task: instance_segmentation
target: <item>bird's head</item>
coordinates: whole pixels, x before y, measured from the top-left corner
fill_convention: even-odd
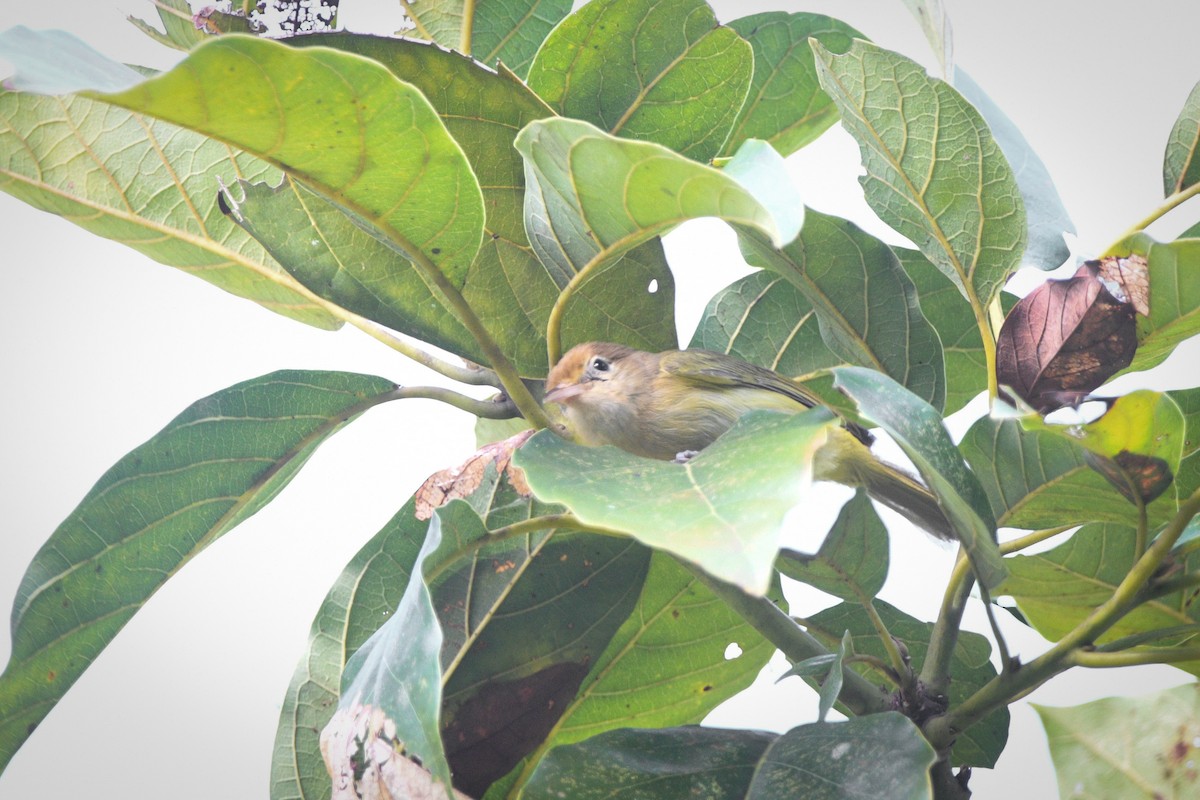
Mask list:
[[[590,342],[575,346],[564,355],[551,370],[546,381],[546,401],[568,407],[578,402],[599,399],[599,396],[611,394],[620,382],[624,361],[636,351],[622,345],[600,342]]]

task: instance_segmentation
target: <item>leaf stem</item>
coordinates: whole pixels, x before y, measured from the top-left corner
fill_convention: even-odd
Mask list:
[[[502,384],[494,371],[478,365],[457,365],[438,358],[387,330],[384,326],[350,312],[331,303],[326,309],[350,324],[408,358],[450,379],[469,385],[484,385],[502,389]]]
[[[1183,531],[1200,510],[1200,488],[1180,505],[1180,509],[1114,590],[1111,596],[1048,650],[1017,670],[1000,674],[946,714],[929,720],[924,727],[924,732],[935,748],[945,748],[962,731],[994,709],[1023,696],[1072,665],[1076,649],[1091,645],[1092,641],[1108,629],[1143,599],[1145,589]]]
[[[475,7],[475,0],[463,0],[462,15],[462,24],[460,36],[460,52],[465,55],[471,54],[472,50],[473,22]]]
[[[946,694],[950,680],[949,668],[966,604],[974,579],[969,559],[964,549],[960,548],[959,556],[947,585],[939,615],[931,635],[930,644],[921,672],[921,681],[936,694]]]
[[[783,653],[793,664],[818,655],[828,655],[829,651],[814,637],[803,629],[789,616],[766,597],[753,597],[733,586],[713,578],[697,566],[678,558],[679,563],[694,575],[720,599],[728,605]],[[845,671],[843,688],[838,698],[844,706],[857,715],[882,712],[890,708],[888,696],[864,677],[852,671]]]
[[[902,655],[896,642],[874,605],[870,597],[860,596],[859,600],[874,628],[887,654],[892,666],[889,672],[893,674],[897,686],[909,697],[916,687],[910,664]]]
[[[510,419],[520,416],[520,412],[507,396],[500,399],[475,399],[444,387],[424,386],[406,386],[397,388],[393,393],[393,399],[430,399],[445,403],[482,418],[493,419]]]
[[[1034,545],[1077,527],[1077,525],[1066,525],[1034,531],[1021,537],[1000,544],[999,548],[1002,555],[1008,555]]]
[[[1162,647],[1118,652],[1102,652],[1086,650],[1074,650],[1068,660],[1071,665],[1090,668],[1111,668],[1160,663],[1165,664],[1192,661],[1200,661],[1200,647],[1177,648]]]
[[[1176,192],[1168,196],[1163,203],[1154,209],[1144,218],[1133,225],[1120,236],[1105,252],[1110,253],[1119,245],[1134,234],[1140,232],[1178,206],[1200,193],[1200,183],[1196,183],[1184,190]]]
[[[897,674],[896,670],[884,660],[868,654],[854,654],[847,657],[844,662],[845,664],[858,663],[863,663],[875,669],[884,675],[899,689],[903,684],[903,680],[900,674]]]

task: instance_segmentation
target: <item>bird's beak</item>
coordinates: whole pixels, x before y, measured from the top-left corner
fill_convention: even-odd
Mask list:
[[[574,383],[560,386],[546,393],[544,397],[544,402],[559,403],[564,403],[579,395],[588,388],[588,384],[584,383]]]

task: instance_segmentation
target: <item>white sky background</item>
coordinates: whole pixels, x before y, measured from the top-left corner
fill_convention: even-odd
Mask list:
[[[192,561],[143,608],[64,698],[0,776],[0,798],[120,797],[265,797],[278,708],[320,601],[343,566],[431,471],[459,462],[474,449],[470,421],[460,412],[426,401],[403,401],[376,408],[325,444],[278,500]],[[7,610],[25,568],[40,546],[104,471],[196,399],[240,381],[281,368],[348,370],[382,375],[401,383],[434,383],[437,379],[352,328],[332,335],[294,323],[0,194],[7,310],[0,320],[1,417],[9,420],[0,459],[0,514],[8,530],[0,541],[0,606]],[[1015,121],[1045,161],[1079,230],[1079,254],[1092,255],[1161,202],[1161,153],[1170,127],[1200,72],[1200,6],[1193,0],[1135,4],[1031,0],[995,3],[945,0],[954,26],[956,59]],[[112,58],[166,67],[173,56],[125,23],[125,14],[156,18],[149,2],[68,2],[9,5],[2,24],[66,28]],[[688,223],[666,240],[679,285],[680,339],[686,343],[708,297],[743,271],[732,234],[718,222]],[[933,65],[928,48],[901,0],[843,0],[839,2],[713,2],[722,21],[764,10],[816,11],[838,16],[881,44]],[[872,216],[860,198],[856,145],[837,129],[789,161],[808,204],[871,225]],[[1009,746],[996,771],[978,770],[971,785],[982,800],[1020,795],[1026,800],[1048,800],[1057,794],[1043,734],[1033,713],[1024,702],[1014,707]],[[886,600],[921,618],[932,619],[951,563],[951,551],[897,525]],[[772,686],[783,664],[775,661],[751,694],[718,710],[714,723],[781,730],[815,718],[816,697],[795,680]],[[1150,668],[1070,673],[1033,694],[1033,702],[1065,706],[1112,694],[1149,692],[1189,680],[1175,669]],[[360,30],[399,16],[392,0],[343,0],[342,23]],[[1185,385],[1196,372],[1196,342],[1156,372],[1163,388]],[[1012,649],[1028,661],[1046,645],[1014,621],[1005,625]],[[1169,239],[1197,217],[1195,201],[1151,231]],[[809,615],[832,600],[798,591],[799,612]],[[968,628],[987,629],[976,602],[967,617]],[[8,658],[10,640],[0,634],[0,664]]]

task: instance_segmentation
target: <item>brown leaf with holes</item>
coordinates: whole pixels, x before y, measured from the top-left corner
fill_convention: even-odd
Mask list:
[[[1126,257],[1107,256],[1097,261],[1088,263],[1098,265],[1100,279],[1105,282],[1105,286],[1117,300],[1131,303],[1139,315],[1150,316],[1150,290],[1147,258],[1139,254],[1132,254]]]
[[[1158,498],[1173,482],[1174,476],[1168,463],[1162,459],[1123,450],[1111,459],[1089,451],[1084,453],[1088,465],[1099,473],[1131,503],[1147,504]]]
[[[1099,277],[1100,263],[1095,261],[1082,264],[1071,279],[1046,281],[1020,301],[1007,316],[997,339],[997,377],[1001,386],[1007,386],[1028,404],[1043,414],[1058,408],[1076,404],[1131,362],[1137,345],[1134,305],[1113,296]]]
[[[416,800],[470,800],[465,795],[447,788],[422,767],[419,760],[406,754],[403,745],[396,737],[395,725],[382,710],[367,705],[353,705],[336,712],[320,735],[320,747],[327,770],[332,779],[332,800],[393,800],[399,798]]]
[[[432,517],[434,511],[452,500],[469,497],[480,485],[490,464],[499,472],[504,472],[515,491],[524,496],[531,494],[523,472],[511,464],[512,453],[522,445],[535,431],[525,430],[507,439],[486,445],[478,450],[459,466],[442,470],[431,475],[415,493],[415,515],[417,519],[426,520]]]

